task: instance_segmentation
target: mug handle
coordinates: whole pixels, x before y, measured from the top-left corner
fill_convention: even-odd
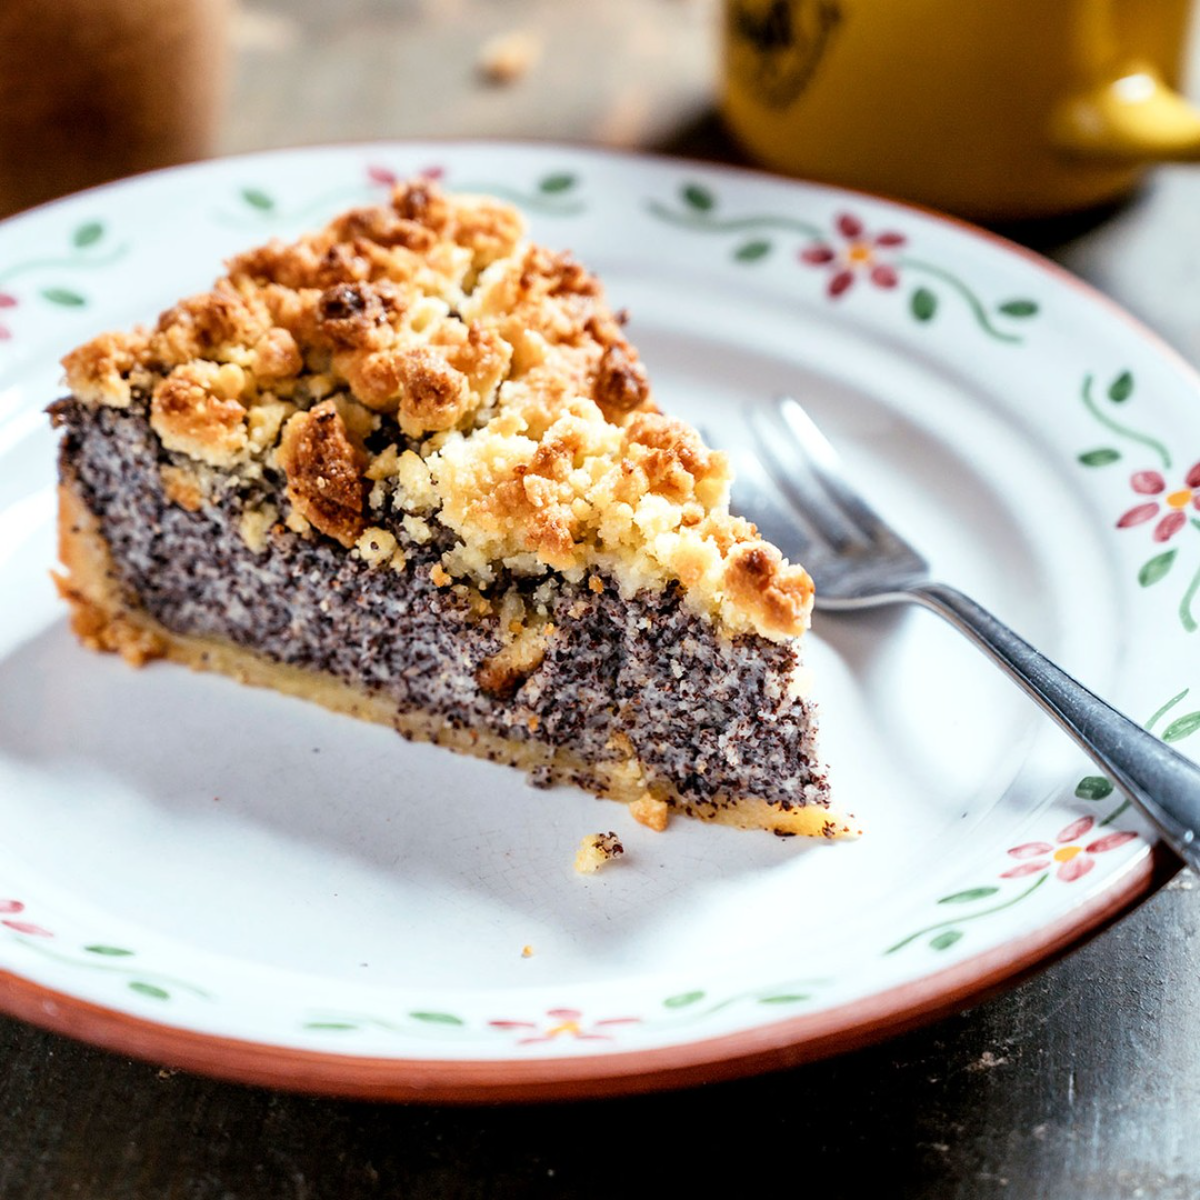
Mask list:
[[[1111,0],[1068,0],[1074,8],[1073,14],[1076,79],[1087,81],[1059,104],[1052,115],[1050,134],[1053,143],[1062,151],[1115,165],[1132,165],[1154,161],[1178,161],[1200,159],[1200,110],[1165,82],[1158,67],[1145,60],[1121,60]]]

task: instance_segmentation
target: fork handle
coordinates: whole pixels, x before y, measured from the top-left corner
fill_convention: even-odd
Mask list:
[[[941,615],[974,642],[1071,735],[1109,777],[1151,819],[1177,854],[1195,870],[1200,871],[1200,768],[1091,692],[970,598],[951,587],[937,583],[919,583],[905,588],[904,594]]]

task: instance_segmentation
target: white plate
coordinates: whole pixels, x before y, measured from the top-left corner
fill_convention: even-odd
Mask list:
[[[406,1098],[474,1099],[631,1091],[750,1072],[855,1045],[960,1005],[1042,962],[1152,891],[1173,864],[1077,750],[950,628],[918,610],[818,622],[808,645],[836,797],[866,828],[862,840],[822,845],[676,821],[661,835],[635,824],[619,806],[567,789],[531,790],[517,773],[420,745],[294,700],[161,664],[139,671],[79,648],[52,589],[54,440],[41,409],[60,394],[58,357],[96,332],[152,319],[179,296],[208,286],[225,256],[271,236],[291,236],[351,204],[384,199],[390,177],[437,169],[451,188],[492,191],[525,204],[537,239],[572,250],[603,277],[651,371],[662,405],[698,419],[787,390],[804,399],[876,502],[924,547],[936,566],[1091,685],[1188,752],[1200,715],[1196,654],[1200,529],[1187,478],[1200,452],[1200,390],[1191,369],[1122,312],[1042,260],[957,223],[858,194],[692,164],[550,146],[386,144],[281,152],[167,171],[76,196],[0,225],[0,1004],[26,1019],[122,1050],[225,1076],[318,1091]],[[593,878],[571,870],[580,836],[611,827],[624,839],[626,858]]]

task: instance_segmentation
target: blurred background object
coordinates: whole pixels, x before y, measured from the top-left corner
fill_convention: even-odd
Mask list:
[[[229,0],[4,0],[0,12],[0,217],[70,192],[138,172],[204,157],[214,151],[227,71]]]
[[[953,0],[725,0],[722,112],[740,143],[761,163],[789,174],[858,187],[984,220],[1042,217],[1107,203],[1130,191],[1148,163],[1200,158],[1200,112],[1176,91],[1190,20],[1189,0],[988,0],[966,5]]]
[[[698,121],[713,127],[720,0],[607,0],[602,4],[541,0],[349,0],[335,5],[308,0],[241,0],[234,26],[237,66],[231,110],[222,132],[221,151],[235,153],[286,145],[397,138],[483,137],[546,139],[645,148],[670,147]]]
[[[1012,0],[960,6],[949,0],[614,0],[587,6],[552,0],[251,0],[59,0],[52,5],[12,0],[0,7],[0,214],[105,180],[194,158],[301,144],[420,137],[524,137],[606,144],[753,163],[786,173],[864,188],[991,222],[1070,212],[1117,200],[1132,191],[1150,162],[1200,157],[1200,113],[1178,92],[1190,46],[1192,0]],[[236,71],[223,108],[229,49]]]

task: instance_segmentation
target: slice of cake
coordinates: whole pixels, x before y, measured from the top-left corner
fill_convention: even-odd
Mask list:
[[[291,245],[277,241],[234,258],[211,291],[179,302],[148,329],[101,335],[63,359],[71,394],[49,410],[61,431],[60,589],[82,642],[140,664],[160,656],[301,696],[421,738],[526,769],[536,783],[566,782],[630,803],[639,819],[661,828],[667,808],[727,824],[830,837],[848,831],[830,812],[826,776],[816,756],[814,712],[800,685],[800,642],[813,604],[810,578],[728,511],[729,466],[691,428],[654,407],[645,371],[594,277],[570,257],[527,242],[517,211],[489,198],[444,195],[427,181],[397,186],[390,204],[353,210]]]

